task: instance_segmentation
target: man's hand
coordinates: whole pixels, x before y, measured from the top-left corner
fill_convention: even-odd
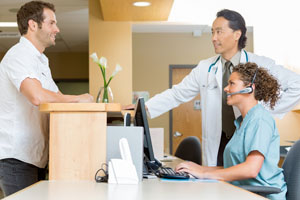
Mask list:
[[[78,98],[79,96],[79,101],[77,102],[82,103],[90,103],[94,101],[94,100],[93,96],[87,93],[85,94],[79,95]]]

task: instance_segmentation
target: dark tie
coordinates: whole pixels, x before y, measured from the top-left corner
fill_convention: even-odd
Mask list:
[[[228,80],[230,76],[231,72],[231,68],[233,67],[232,63],[229,61],[228,60],[225,64],[225,68],[224,71],[222,85],[223,83],[222,100],[222,131],[226,133],[226,137],[229,138],[232,136],[235,130],[234,122],[235,118],[232,106],[228,106],[227,103],[227,96],[225,92],[224,93],[224,89],[228,84]]]

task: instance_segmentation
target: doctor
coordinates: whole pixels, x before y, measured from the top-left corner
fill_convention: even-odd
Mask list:
[[[232,67],[240,63],[252,62],[267,69],[271,74],[277,78],[281,86],[281,98],[274,110],[271,110],[266,107],[274,116],[281,117],[295,106],[300,101],[300,76],[280,66],[275,64],[274,60],[247,52],[243,49],[246,43],[246,26],[243,17],[238,13],[234,11],[225,9],[218,12],[217,17],[213,23],[212,28],[212,42],[217,55],[208,59],[200,61],[197,67],[178,84],[155,96],[148,101],[146,103],[150,117],[154,118],[178,106],[182,103],[187,102],[191,100],[200,93],[201,98],[202,120],[202,138],[203,164],[208,166],[223,165],[223,152],[225,147],[235,130],[234,121],[240,114],[237,108],[226,105],[226,95],[224,90],[231,72]]]

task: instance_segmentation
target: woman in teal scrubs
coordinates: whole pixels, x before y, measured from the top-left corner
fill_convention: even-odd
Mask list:
[[[189,173],[198,178],[207,178],[228,181],[236,185],[246,185],[267,186],[276,187],[281,189],[281,193],[269,195],[268,198],[284,200],[287,189],[283,174],[283,170],[278,167],[280,139],[275,122],[270,114],[259,102],[267,104],[272,110],[279,98],[279,85],[276,79],[272,76],[264,69],[259,67],[254,63],[247,63],[236,66],[233,70],[228,82],[228,86],[224,89],[227,94],[227,104],[236,106],[242,115],[235,120],[236,131],[224,150],[224,167],[207,167],[198,165],[192,162],[183,162],[176,167],[176,171],[184,171]]]

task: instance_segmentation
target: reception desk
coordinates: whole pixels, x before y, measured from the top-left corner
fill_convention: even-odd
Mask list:
[[[182,182],[178,181],[170,182],[166,182],[156,179],[154,180],[145,180],[137,185],[121,185],[102,183],[97,183],[94,181],[41,181],[4,199],[7,200],[39,200],[43,199],[52,200],[67,200],[65,199],[80,200],[86,199],[91,200],[116,200],[120,199],[125,200],[184,200],[197,200],[201,199],[216,200],[239,200],[243,199],[260,200],[267,199],[222,181],[216,182],[208,182],[204,181],[194,182]]]
[[[40,112],[50,113],[49,138],[49,180],[94,180],[95,172],[100,168],[102,163],[106,162],[106,137],[107,117],[110,115],[117,116],[121,116],[121,104],[83,103],[49,103],[40,106]]]

